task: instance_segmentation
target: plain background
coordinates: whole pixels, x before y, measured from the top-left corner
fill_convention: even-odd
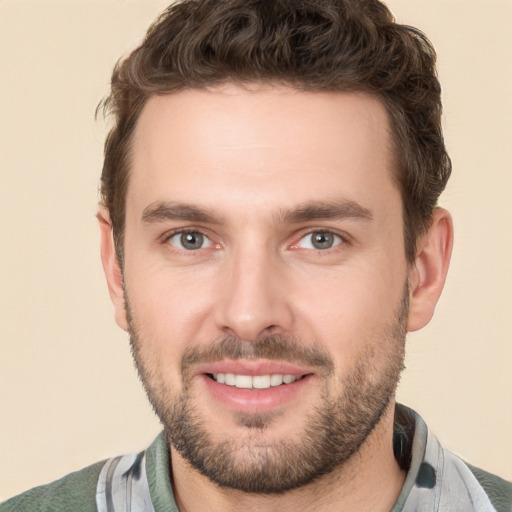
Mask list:
[[[126,335],[115,326],[99,260],[99,239],[95,216],[105,123],[93,120],[96,105],[107,92],[112,65],[139,42],[147,26],[167,3],[161,0],[48,1],[0,0],[0,426],[0,498],[5,498],[37,484],[44,483],[96,461],[120,453],[137,451],[148,445],[160,428],[149,406],[133,369]],[[419,411],[444,444],[471,462],[512,480],[512,64],[512,0],[391,0],[387,3],[401,22],[417,26],[428,34],[439,53],[439,72],[444,91],[446,141],[454,164],[454,175],[440,202],[455,215],[456,240],[450,274],[434,320],[423,332],[409,336],[406,371],[397,398]]]

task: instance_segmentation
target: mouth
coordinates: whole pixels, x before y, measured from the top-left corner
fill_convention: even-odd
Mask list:
[[[304,397],[304,393],[315,380],[315,374],[307,369],[298,367],[290,364],[271,361],[229,361],[225,360],[207,365],[201,369],[198,376],[203,383],[208,397],[228,408],[228,410],[252,413],[268,412],[295,402],[300,397]]]
[[[285,374],[273,373],[275,374],[257,375],[248,375],[229,373],[216,373],[212,374],[205,374],[219,384],[223,384],[240,389],[246,389],[263,390],[275,387],[289,385],[306,377],[308,374],[299,375]]]

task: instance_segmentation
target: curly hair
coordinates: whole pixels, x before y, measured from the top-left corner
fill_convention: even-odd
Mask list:
[[[113,228],[117,257],[122,265],[126,193],[129,176],[131,139],[138,117],[148,98],[192,88],[207,88],[225,83],[246,84],[262,82],[289,86],[299,90],[333,92],[364,92],[378,98],[386,108],[391,128],[395,172],[403,203],[405,252],[409,263],[415,259],[417,237],[429,229],[433,211],[451,173],[451,162],[445,148],[441,125],[441,88],[437,78],[435,50],[424,34],[413,27],[397,24],[388,8],[378,0],[183,0],[169,6],[150,27],[141,45],[114,67],[110,94],[102,103],[104,112],[113,116],[114,123],[105,143],[105,155],[100,188],[102,204],[108,209]]]

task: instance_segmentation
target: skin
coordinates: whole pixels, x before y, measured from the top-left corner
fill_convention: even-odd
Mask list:
[[[385,350],[376,341],[394,323],[406,282],[409,287],[408,331],[421,328],[430,320],[447,274],[452,242],[452,225],[448,211],[436,209],[430,231],[419,240],[417,256],[412,265],[405,260],[401,198],[392,169],[387,115],[379,100],[356,93],[305,93],[282,87],[256,85],[248,89],[229,85],[213,90],[189,91],[148,99],[136,126],[126,207],[124,284],[139,338],[143,340],[140,357],[151,371],[154,385],[175,398],[184,388],[179,363],[188,346],[204,346],[229,335],[251,343],[268,335],[283,335],[319,345],[335,363],[329,379],[313,376],[297,395],[276,406],[279,413],[268,428],[257,433],[240,424],[233,408],[214,397],[204,385],[204,375],[193,376],[190,385],[196,409],[208,426],[213,440],[259,445],[287,438],[300,440],[307,417],[325,389],[333,396],[343,391],[343,380],[370,350]],[[171,447],[173,486],[180,510],[332,510],[389,511],[398,495],[404,478],[394,459],[392,449],[393,403],[354,457],[334,471],[308,485],[280,495],[257,495],[218,487],[194,469]],[[128,331],[122,276],[115,255],[108,213],[101,209],[98,216],[102,233],[102,258],[118,325]],[[168,218],[152,214],[159,206],[175,206],[177,202],[207,211],[210,219]],[[366,215],[315,215],[292,216],[305,205],[319,207],[354,204]],[[176,233],[182,228],[202,232],[208,244],[194,251],[184,250]],[[310,235],[315,231],[334,233],[336,243],[326,251],[312,247]],[[379,357],[367,375],[368,381],[379,377]],[[257,413],[262,404],[255,404],[251,412]]]

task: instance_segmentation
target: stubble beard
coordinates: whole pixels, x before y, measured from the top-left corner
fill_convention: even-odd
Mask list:
[[[394,395],[404,363],[406,327],[408,312],[408,293],[406,292],[396,312],[394,321],[372,341],[366,344],[354,367],[342,380],[341,391],[334,395],[328,392],[327,381],[333,372],[334,364],[329,354],[315,344],[306,348],[296,340],[281,336],[270,336],[250,343],[234,338],[226,338],[214,343],[206,349],[199,347],[188,348],[181,360],[183,391],[176,397],[143,356],[144,342],[138,333],[127,300],[126,305],[130,328],[130,339],[134,361],[152,407],[164,426],[169,443],[190,465],[219,486],[249,493],[278,494],[304,486],[344,465],[357,453],[394,401]],[[222,441],[214,440],[207,420],[202,418],[195,401],[191,385],[191,369],[194,364],[216,361],[224,358],[237,359],[265,358],[301,363],[318,369],[318,374],[325,384],[317,404],[305,419],[303,432],[294,440],[290,438],[270,441],[262,441],[265,431],[270,429],[276,417],[273,413],[259,414],[236,414],[234,418],[239,427],[246,428],[248,435],[239,441],[228,436]]]

